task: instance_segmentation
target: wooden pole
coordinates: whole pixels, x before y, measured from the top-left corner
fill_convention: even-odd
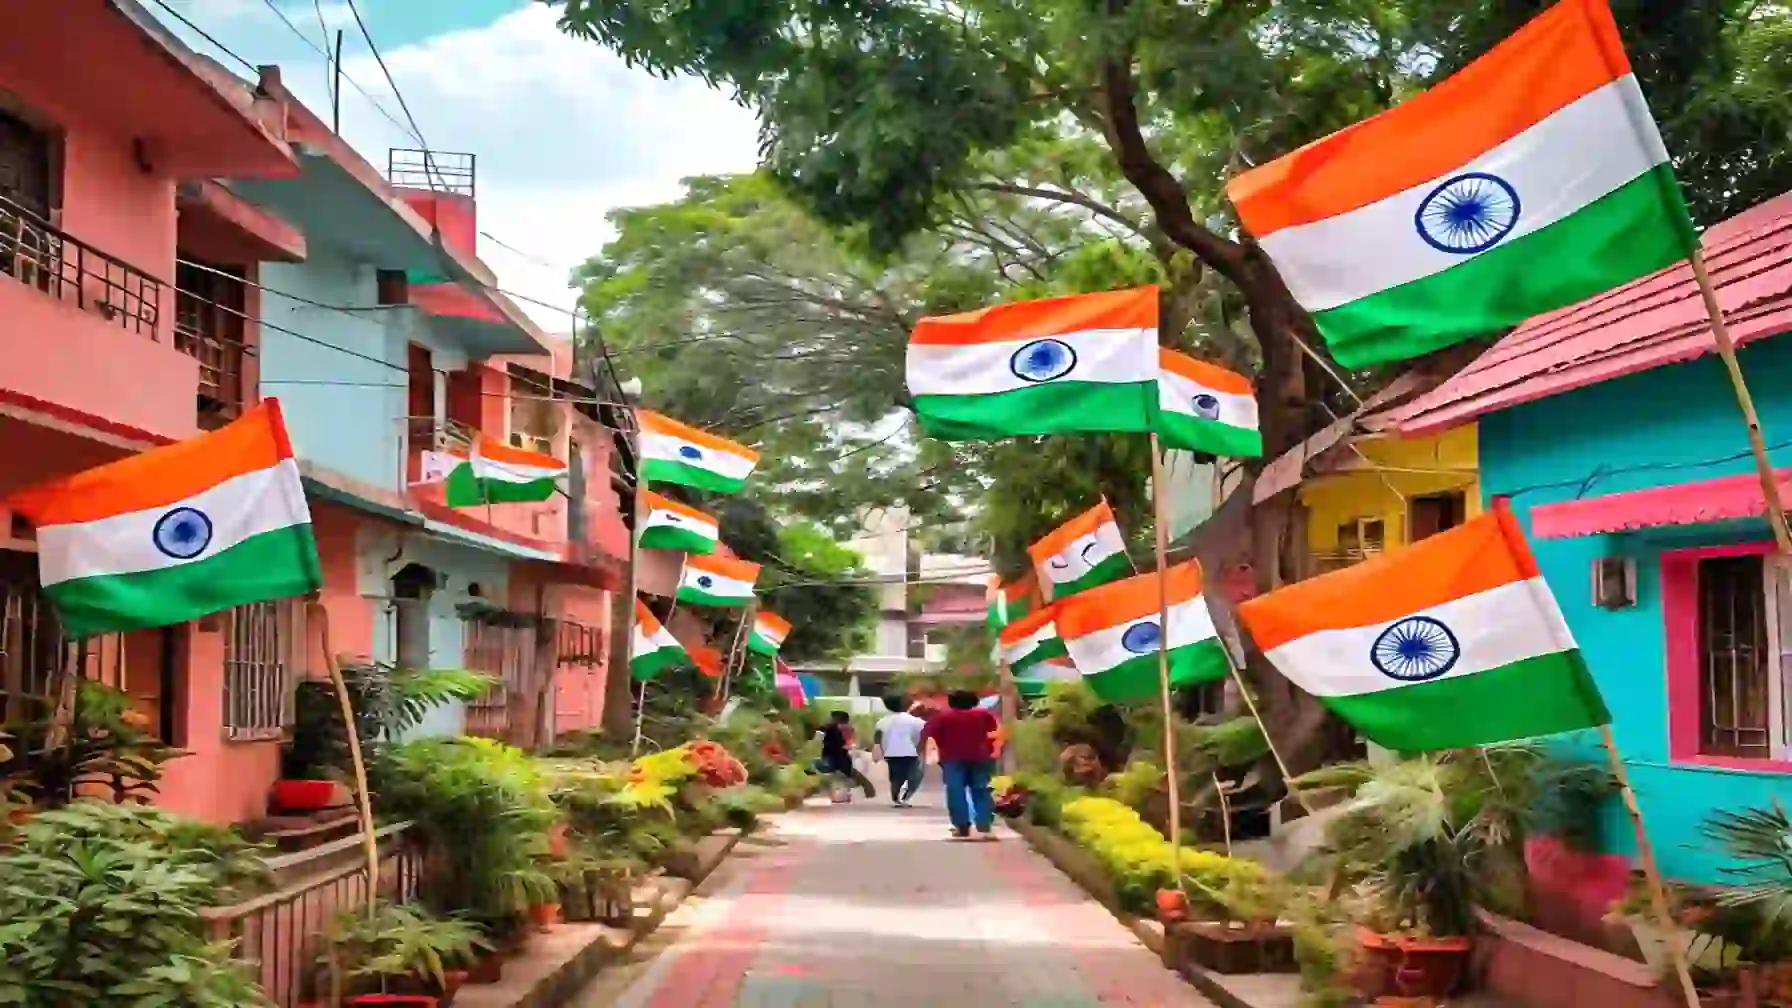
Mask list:
[[[1296,785],[1288,764],[1277,747],[1266,723],[1261,716],[1248,683],[1243,677],[1239,662],[1235,660],[1230,646],[1222,636],[1221,643],[1229,671],[1253,719],[1257,721],[1267,747],[1283,778],[1283,782],[1288,791],[1310,816],[1317,811],[1301,790]]]
[[[744,665],[745,641],[755,617],[759,603],[756,595],[744,610],[731,643],[718,693],[719,698],[724,704],[731,694],[731,687],[738,656]]]
[[[1759,418],[1736,356],[1735,346],[1723,316],[1720,303],[1707,271],[1701,250],[1696,244],[1688,256],[1707,314],[1716,345],[1745,422],[1751,451],[1761,480],[1768,520],[1781,554],[1792,556],[1792,530],[1788,526],[1786,513],[1775,474],[1769,458]]]
[[[1651,904],[1666,938],[1667,948],[1689,1008],[1698,1008],[1701,1004],[1687,957],[1687,949],[1680,940],[1680,930],[1670,911],[1664,882],[1658,868],[1639,804],[1630,783],[1626,768],[1617,748],[1611,728],[1608,724],[1600,727],[1602,745],[1606,752],[1624,804],[1635,829],[1639,862],[1645,878]]]
[[[631,615],[627,621],[630,637],[628,646],[620,652],[625,656],[632,652],[633,635],[637,620],[634,611],[639,602],[639,572],[641,560],[640,541],[642,530],[647,483],[642,473],[642,461],[640,455],[640,436],[636,436],[636,477],[631,506],[632,516],[630,544],[630,561],[628,569],[628,594],[621,604],[627,606]],[[648,682],[642,681],[637,701],[633,740],[631,744],[631,756],[638,756],[643,735],[645,706]],[[611,670],[613,674],[632,675],[625,662],[621,670]]]
[[[1183,887],[1181,858],[1181,806],[1175,747],[1175,714],[1171,688],[1168,653],[1171,644],[1168,616],[1168,536],[1165,499],[1167,495],[1159,440],[1155,431],[1150,437],[1156,571],[1159,607],[1159,686],[1163,720],[1164,760],[1167,787],[1169,839],[1172,847],[1172,861],[1179,891]]]
[[[320,644],[345,727],[356,793],[363,849],[367,868],[367,909],[371,919],[377,904],[378,882],[378,848],[371,806],[371,796],[351,698],[331,643],[329,616],[326,606],[314,598],[307,603],[308,614],[318,620],[320,631]]]

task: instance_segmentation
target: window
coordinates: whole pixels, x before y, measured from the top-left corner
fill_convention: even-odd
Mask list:
[[[1313,557],[1317,574],[1350,566],[1382,551],[1385,545],[1384,524],[1381,519],[1355,518],[1340,524],[1337,529],[1337,545],[1335,551],[1318,553]]]
[[[198,412],[200,425],[211,430],[239,417],[244,406],[245,310],[244,272],[239,268],[188,264],[194,261],[191,255],[183,251],[176,269],[176,298],[175,347],[199,363]]]
[[[1446,493],[1413,497],[1409,503],[1409,525],[1411,542],[1418,542],[1435,534],[1461,525],[1466,518],[1466,506],[1465,495],[1460,490]]]
[[[226,614],[225,678],[223,724],[226,739],[247,741],[281,738],[292,723],[294,690],[304,662],[305,627],[301,599],[291,599],[238,606]]]
[[[552,387],[546,375],[513,365],[508,372],[509,394],[508,441],[514,447],[550,454],[560,423],[559,411],[564,405],[551,401]]]
[[[603,665],[605,660],[606,635],[604,629],[568,620],[558,622],[557,648],[559,665],[595,668]]]
[[[48,133],[13,115],[0,110],[0,198],[46,221],[51,218],[53,209],[52,177],[53,141]]]
[[[1773,758],[1779,719],[1774,706],[1777,655],[1771,646],[1779,634],[1769,629],[1769,591],[1766,557],[1756,555],[1701,558],[1697,567],[1699,691],[1699,755],[1752,759]]]

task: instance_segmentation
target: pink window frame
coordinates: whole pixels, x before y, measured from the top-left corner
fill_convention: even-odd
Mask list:
[[[1697,567],[1700,560],[1723,557],[1771,555],[1775,548],[1771,541],[1664,551],[1660,556],[1662,601],[1665,626],[1670,760],[1674,762],[1734,769],[1792,773],[1792,761],[1714,756],[1700,754],[1700,665],[1698,653],[1698,600]]]

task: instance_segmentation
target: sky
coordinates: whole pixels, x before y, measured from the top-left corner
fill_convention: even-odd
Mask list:
[[[684,176],[751,171],[756,162],[756,129],[752,114],[722,93],[691,79],[662,80],[633,69],[600,45],[562,35],[555,26],[557,10],[529,0],[355,0],[430,150],[477,154],[477,196],[481,254],[507,289],[569,309],[574,301],[567,274],[614,235],[604,216],[613,209],[676,199]],[[323,119],[329,120],[327,41],[342,29],[344,74],[341,133],[369,162],[384,171],[389,148],[423,146],[410,134],[398,101],[357,28],[347,0],[165,0],[169,6],[249,64],[278,64],[288,89]],[[246,68],[149,0],[140,1],[188,44],[246,76]],[[565,313],[522,302],[522,307],[550,333],[569,330]]]

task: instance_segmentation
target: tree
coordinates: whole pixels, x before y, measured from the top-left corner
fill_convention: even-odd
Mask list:
[[[1255,371],[1267,457],[1273,459],[1325,420],[1326,378],[1304,348],[1321,346],[1315,330],[1251,236],[1240,232],[1222,195],[1226,176],[1383,109],[1470,57],[1543,5],[1541,0],[1244,0],[1189,4],[1172,0],[966,0],[950,5],[918,0],[757,0],[564,0],[563,26],[658,74],[693,74],[732,90],[761,115],[766,169],[821,221],[851,230],[876,251],[893,254],[916,234],[950,227],[954,202],[985,191],[1025,198],[1076,217],[1130,222],[1165,278],[1163,337]],[[1688,108],[1663,124],[1705,218],[1782,184],[1788,135],[1771,89],[1783,80],[1786,12],[1743,0],[1691,5],[1660,0],[1617,0],[1629,47],[1656,108]],[[1204,528],[1196,549],[1212,567],[1249,558],[1264,589],[1291,575],[1298,530],[1286,494],[1257,508],[1250,505],[1251,465],[1245,486]],[[1300,770],[1317,755],[1323,716],[1316,704],[1254,660],[1250,673],[1276,735]],[[1117,170],[1148,214],[1132,213],[1118,196],[1084,189],[1095,155]],[[1064,154],[1058,163],[1034,156],[1040,148]]]

